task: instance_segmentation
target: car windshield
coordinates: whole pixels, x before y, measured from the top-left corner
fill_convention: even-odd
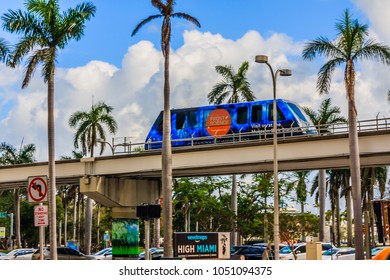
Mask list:
[[[339,251],[339,249],[332,248],[330,249],[329,249],[322,254],[324,255],[333,255]]]
[[[291,247],[290,246],[286,246],[280,250],[279,253],[283,254],[287,254],[292,253]]]

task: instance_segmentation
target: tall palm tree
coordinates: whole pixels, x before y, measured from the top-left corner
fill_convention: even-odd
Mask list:
[[[308,42],[304,48],[302,55],[305,60],[313,60],[317,55],[323,55],[329,59],[320,69],[318,73],[317,86],[317,90],[321,93],[329,93],[332,75],[336,67],[345,64],[344,80],[348,102],[349,138],[350,162],[351,175],[354,204],[354,227],[356,251],[355,256],[356,259],[364,259],[363,243],[362,224],[361,190],[360,173],[360,163],[357,126],[357,110],[355,100],[355,64],[358,60],[369,59],[379,61],[390,66],[390,47],[377,43],[373,40],[367,39],[368,33],[368,26],[360,24],[357,19],[352,19],[348,10],[345,10],[343,16],[336,24],[337,36],[336,40],[332,41],[324,37],[320,37],[314,41]]]
[[[104,152],[106,136],[104,126],[107,127],[110,134],[115,134],[118,127],[117,123],[111,114],[113,107],[107,105],[103,102],[98,102],[95,106],[94,104],[89,112],[78,111],[72,114],[69,120],[69,126],[73,128],[77,128],[74,138],[74,147],[79,149],[79,142],[81,145],[84,156],[89,152],[91,157],[94,157],[94,147],[99,144],[100,146],[100,155]],[[85,250],[86,254],[90,254],[91,247],[92,215],[92,199],[88,198],[86,203],[85,236]],[[103,141],[98,142],[97,139],[102,139]]]
[[[255,96],[250,88],[250,84],[247,79],[246,74],[249,68],[249,61],[244,61],[236,73],[231,65],[224,65],[226,66],[219,65],[215,67],[216,72],[222,75],[223,80],[219,82],[214,86],[212,90],[208,95],[208,99],[209,103],[222,104],[226,98],[228,103],[237,103],[241,101],[251,101],[255,100]],[[237,185],[236,174],[233,174],[232,179],[232,185],[231,198],[232,210],[235,217],[237,217],[237,213],[238,209],[237,204]],[[236,219],[233,223],[233,227],[231,243],[233,245],[237,245],[238,240],[236,228]]]
[[[170,52],[171,30],[171,18],[177,18],[184,19],[200,27],[200,23],[197,19],[186,13],[178,12],[174,12],[175,0],[166,0],[164,4],[161,0],[151,0],[151,4],[161,13],[152,15],[141,21],[134,29],[131,36],[133,36],[146,24],[155,19],[162,18],[163,20],[161,32],[161,48],[164,59],[164,97],[163,130],[162,157],[162,182],[163,204],[164,230],[164,257],[173,257],[173,243],[172,239],[173,235],[172,226],[172,163],[171,134],[171,123],[170,100],[170,74],[169,70]]]
[[[27,11],[17,10],[10,10],[2,16],[4,30],[18,34],[22,36],[20,40],[16,45],[12,55],[11,66],[15,67],[24,57],[28,56],[22,84],[22,89],[27,87],[35,70],[39,64],[42,64],[42,70],[41,74],[48,87],[48,140],[49,192],[50,236],[50,244],[51,248],[57,248],[56,217],[56,183],[55,170],[54,105],[54,82],[56,63],[59,50],[64,49],[68,42],[73,39],[77,41],[83,36],[85,27],[85,22],[94,16],[96,8],[93,4],[88,2],[76,5],[76,8],[71,8],[64,12],[60,10],[58,0],[26,0],[24,5]],[[51,259],[57,260],[57,250],[50,250]]]
[[[330,98],[327,99],[323,100],[319,107],[318,111],[314,111],[314,110],[308,107],[303,107],[303,109],[308,116],[311,120],[317,127],[319,133],[324,133],[329,132],[329,127],[333,124],[347,122],[345,118],[340,115],[341,111],[337,105],[332,107]],[[319,235],[320,241],[324,241],[325,223],[325,204],[326,182],[326,170],[320,169],[318,173],[317,185],[319,189],[319,203],[320,209],[319,213],[320,219],[320,230]],[[352,214],[349,211],[348,214]]]
[[[18,164],[31,163],[35,161],[34,155],[36,148],[34,144],[23,145],[23,140],[22,142],[19,151],[11,145],[4,142],[0,143],[0,165],[11,165]],[[15,225],[16,241],[17,247],[20,248],[21,246],[20,218],[20,189],[16,188],[14,192],[15,221],[16,227]]]

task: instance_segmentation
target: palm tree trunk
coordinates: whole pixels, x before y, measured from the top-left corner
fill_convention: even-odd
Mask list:
[[[73,242],[76,242],[77,236],[77,192],[77,187],[74,194],[74,200],[73,217]]]
[[[64,244],[66,247],[67,243],[67,231],[68,215],[68,211],[67,213],[68,206],[68,202],[66,199],[64,207]]]
[[[338,189],[337,188],[336,193],[335,199],[336,205],[335,213],[336,217],[336,223],[337,231],[336,229],[337,234],[336,237],[336,241],[337,247],[340,247],[341,245],[340,238],[341,240],[341,231],[340,224],[341,226],[340,213],[340,198]]]
[[[351,168],[352,190],[353,208],[354,218],[355,252],[355,260],[363,260],[364,258],[363,242],[362,221],[361,183],[360,180],[360,167],[359,146],[357,128],[357,121],[356,114],[355,110],[350,101],[348,103],[349,127],[349,139],[350,161]]]
[[[16,244],[17,248],[21,248],[21,241],[20,222],[20,189],[18,188],[16,189],[15,190],[15,195],[14,199],[15,207],[15,220],[16,238]]]
[[[353,246],[353,242],[352,227],[352,205],[351,190],[348,190],[347,194],[346,195],[346,201],[347,219],[347,238],[348,246],[351,247]]]
[[[325,229],[325,203],[326,183],[326,170],[322,169],[320,169],[318,174],[318,178],[319,196],[319,207],[320,207],[319,211],[320,227],[319,238],[321,242],[325,242],[325,233],[324,235]]]
[[[154,221],[154,231],[153,246],[156,247],[160,247],[160,218],[155,218]]]
[[[85,254],[90,255],[91,253],[91,245],[92,239],[91,235],[92,231],[92,200],[91,198],[87,198],[86,203],[86,207],[85,212],[86,210],[85,229],[85,242],[84,240],[85,247],[84,245]]]
[[[231,199],[232,211],[234,216],[232,222],[232,230],[231,237],[232,235],[231,244],[232,246],[236,246],[238,241],[237,238],[237,218],[238,214],[237,201],[237,183],[236,176],[237,175],[233,174],[232,179],[232,184]]]
[[[50,75],[48,83],[48,155],[49,177],[48,199],[49,201],[49,214],[50,220],[49,224],[50,238],[50,248],[57,248],[57,231],[56,218],[56,184],[55,161],[55,139],[54,116],[54,65],[52,71]],[[50,256],[51,260],[57,260],[57,250],[50,250]]]
[[[357,115],[355,103],[354,84],[355,84],[354,79],[355,75],[352,61],[347,61],[346,84],[348,95],[349,138],[350,161],[352,186],[352,191],[354,214],[354,228],[355,250],[355,260],[364,260],[364,251],[362,227],[362,215],[361,194],[360,157],[358,137],[357,126]]]
[[[100,243],[100,214],[101,204],[99,203],[97,203],[97,207],[96,222],[96,228],[97,230],[96,243],[98,247]]]
[[[170,88],[169,73],[170,43],[168,38],[166,44],[164,66],[164,107],[163,130],[162,162],[162,181],[163,203],[164,231],[164,256],[168,258],[173,258],[173,244],[172,239],[173,235],[172,222],[172,211],[173,213],[172,204],[172,159],[171,136],[171,123],[170,100]],[[169,25],[169,22],[165,23]]]

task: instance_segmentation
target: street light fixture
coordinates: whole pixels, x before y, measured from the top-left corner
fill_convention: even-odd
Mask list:
[[[279,246],[280,242],[279,229],[279,201],[278,172],[277,144],[277,116],[276,93],[276,80],[278,75],[283,76],[291,76],[293,72],[289,69],[278,69],[275,73],[272,68],[272,67],[268,62],[268,56],[264,55],[256,55],[255,60],[256,63],[265,63],[269,68],[271,72],[273,84],[273,160],[274,182],[274,259],[277,260],[279,259]]]
[[[112,153],[113,156],[115,152],[115,146],[114,148],[113,144],[110,143],[104,140],[104,139],[99,138],[95,140],[99,143],[108,144],[111,149]]]

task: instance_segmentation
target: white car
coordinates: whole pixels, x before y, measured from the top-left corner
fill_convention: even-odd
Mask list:
[[[333,248],[328,250],[322,254],[322,259],[325,260],[351,260],[355,259],[355,249],[350,247],[345,247],[347,248]]]
[[[306,243],[297,243],[293,245],[293,249],[297,257],[297,260],[306,260]],[[286,246],[279,251],[279,259],[284,260],[294,260],[294,255],[292,251],[290,246]],[[334,247],[333,245],[329,243],[325,243],[321,242],[322,250],[323,253],[329,249]]]
[[[88,255],[94,258],[96,260],[112,260],[112,248],[110,247],[103,249],[92,255]]]
[[[22,248],[20,249],[15,249],[10,252],[4,256],[2,256],[1,255],[0,260],[31,260],[33,253],[38,249],[30,248]]]

